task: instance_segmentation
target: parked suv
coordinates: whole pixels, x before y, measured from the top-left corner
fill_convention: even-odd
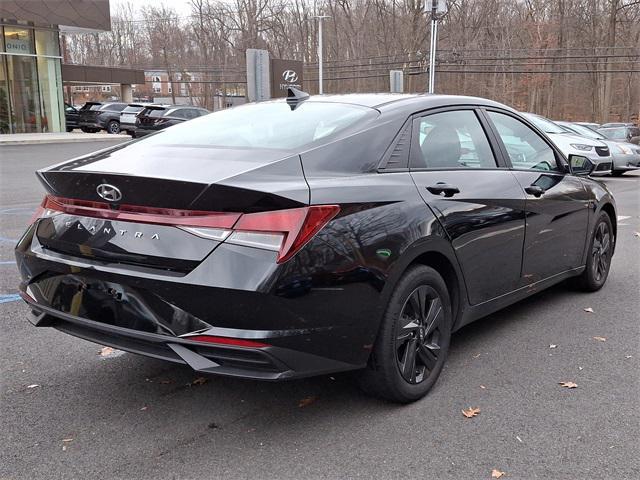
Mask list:
[[[117,102],[88,102],[80,109],[80,117],[79,126],[83,132],[94,133],[103,129],[112,134],[116,134],[120,133],[120,113],[127,107],[127,103]]]
[[[143,136],[153,132],[211,113],[203,108],[191,106],[161,105],[150,105],[137,115],[135,137]]]
[[[145,108],[151,104],[143,103],[131,103],[124,108],[120,114],[120,129],[135,138],[136,120],[138,114],[145,109]]]
[[[546,133],[567,158],[571,155],[578,155],[586,157],[595,165],[592,175],[601,175],[610,174],[612,169],[612,159],[609,148],[606,144],[600,141],[570,134],[564,129],[552,121],[542,116],[530,113],[524,113],[523,115],[542,131]]]

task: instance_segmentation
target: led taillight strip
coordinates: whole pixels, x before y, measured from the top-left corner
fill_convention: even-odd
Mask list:
[[[117,210],[111,209],[108,203],[71,199],[63,198],[46,195],[41,207],[46,210],[53,210],[74,215],[151,224],[175,226],[184,226],[218,228],[231,228],[241,216],[241,213],[201,211],[126,205],[120,205]]]

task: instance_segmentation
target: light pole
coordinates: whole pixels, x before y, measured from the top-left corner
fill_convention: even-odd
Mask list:
[[[319,94],[323,94],[323,31],[322,27],[323,23],[323,19],[332,17],[324,15],[317,15],[312,18],[318,18],[318,74],[319,86],[318,88]]]
[[[430,47],[429,70],[429,80],[428,93],[434,93],[435,83],[435,67],[437,44],[437,40],[438,20],[444,16],[447,12],[447,7],[446,0],[431,0],[425,2],[425,11],[431,15],[431,28]],[[429,9],[429,3],[431,4]]]

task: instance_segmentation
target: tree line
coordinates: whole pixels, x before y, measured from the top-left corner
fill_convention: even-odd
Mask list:
[[[406,92],[426,91],[429,42],[429,18],[424,12],[424,0],[191,0],[189,11],[173,9],[170,2],[137,10],[133,1],[120,5],[112,18],[112,28],[109,32],[68,34],[62,39],[65,62],[166,70],[170,82],[198,77],[188,88],[206,108],[212,104],[214,95],[245,82],[245,52],[247,48],[267,49],[272,57],[302,60],[305,65],[305,90],[317,92],[318,21],[315,16],[321,14],[331,16],[324,21],[324,93],[389,91],[389,69],[403,70]],[[636,118],[640,110],[640,0],[449,0],[449,13],[440,21],[435,92],[481,96],[554,118],[603,122]]]

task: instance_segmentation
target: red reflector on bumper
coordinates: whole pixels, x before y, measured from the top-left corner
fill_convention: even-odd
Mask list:
[[[194,335],[196,336],[182,337],[185,340],[207,343],[226,345],[245,347],[254,348],[260,348],[270,346],[267,344],[250,340],[233,338],[212,336],[206,335]]]

